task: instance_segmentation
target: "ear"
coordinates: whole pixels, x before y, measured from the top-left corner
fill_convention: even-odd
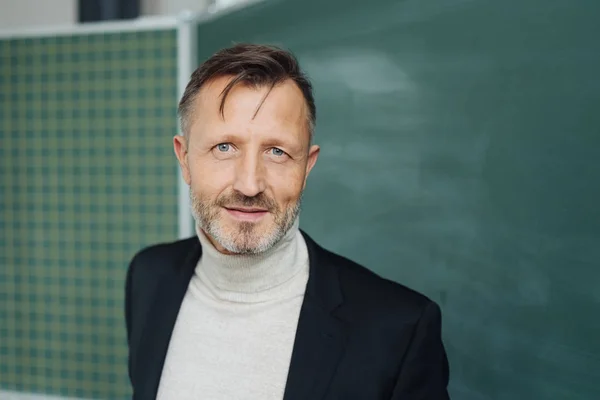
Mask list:
[[[306,186],[306,182],[309,175],[312,169],[316,163],[320,152],[320,147],[317,145],[312,145],[309,150],[308,158],[304,183],[304,187]]]
[[[179,163],[184,181],[189,185],[191,184],[191,177],[188,162],[188,156],[187,158],[188,150],[188,142],[187,138],[181,135],[175,135],[173,139],[174,146],[174,150]]]

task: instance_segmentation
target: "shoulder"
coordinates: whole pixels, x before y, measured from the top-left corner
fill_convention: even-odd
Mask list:
[[[400,283],[384,278],[366,267],[344,257],[336,255],[341,281],[347,295],[359,298],[364,301],[367,300],[379,305],[382,303],[391,307],[400,307],[415,310],[421,310],[430,304],[432,300],[422,293]]]
[[[191,266],[196,263],[193,257],[199,256],[199,247],[197,237],[187,239],[155,244],[139,250],[132,258],[127,271],[125,288],[128,329],[138,321],[143,321],[149,312],[158,288],[162,282],[172,281],[180,276],[179,272],[187,265]]]
[[[132,275],[135,271],[136,276],[142,275],[157,278],[175,272],[184,262],[193,250],[198,244],[197,236],[184,239],[168,242],[157,243],[143,248],[133,255],[129,267],[128,275]]]
[[[168,259],[172,259],[174,255],[180,254],[184,250],[191,248],[194,244],[198,243],[197,237],[189,237],[189,238],[167,242],[158,243],[143,248],[134,255],[133,259],[137,261],[146,261],[154,259],[157,257],[161,259],[167,258]]]
[[[431,309],[435,312],[440,312],[437,304],[424,294],[401,283],[390,280],[376,273],[371,269],[343,256],[319,247],[322,259],[327,260],[328,267],[334,269],[338,278],[344,304],[351,309],[354,317],[370,319],[380,317],[392,316],[402,319],[408,323],[416,323],[426,311]]]

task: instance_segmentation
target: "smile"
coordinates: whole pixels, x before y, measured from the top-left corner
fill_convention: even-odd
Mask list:
[[[249,208],[241,207],[229,208],[225,207],[225,209],[230,216],[237,220],[242,221],[256,222],[262,219],[268,214],[268,210],[257,208]]]

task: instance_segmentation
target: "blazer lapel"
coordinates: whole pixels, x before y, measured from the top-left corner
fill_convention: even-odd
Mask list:
[[[295,341],[283,400],[318,400],[324,397],[334,373],[344,351],[347,333],[347,323],[334,315],[334,311],[342,302],[342,294],[339,284],[339,279],[336,268],[327,261],[327,253],[316,244],[309,236],[302,232],[308,248],[309,256],[310,273],[304,300],[301,308]]]
[[[184,296],[201,254],[201,245],[196,241],[183,263],[178,266],[175,273],[161,282],[157,291],[151,314],[145,324],[143,336],[141,340],[138,359],[136,367],[137,371],[134,399],[152,399],[156,398],[163,367],[171,336]]]

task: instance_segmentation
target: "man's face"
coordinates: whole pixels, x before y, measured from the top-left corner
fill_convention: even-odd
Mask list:
[[[259,253],[267,250],[277,243],[291,227],[299,212],[301,195],[306,183],[307,176],[317,160],[319,150],[318,146],[310,146],[307,112],[303,95],[293,81],[287,81],[276,86],[269,92],[269,87],[252,88],[241,84],[232,87],[225,104],[223,117],[220,112],[221,94],[231,77],[222,77],[209,82],[198,94],[190,117],[188,140],[178,135],[173,140],[185,181],[190,185],[191,208],[196,221],[218,250],[225,253]]]

